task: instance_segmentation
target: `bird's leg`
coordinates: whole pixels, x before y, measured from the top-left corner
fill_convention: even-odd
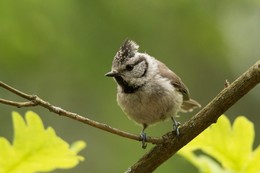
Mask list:
[[[180,133],[179,128],[179,127],[181,123],[177,121],[172,117],[171,118],[173,122],[173,131],[176,131],[176,135],[179,136]]]
[[[142,147],[144,150],[147,146],[147,142],[146,144],[147,138],[145,131],[144,133],[145,129],[149,126],[147,124],[143,124],[143,128],[141,134],[140,133],[140,138],[142,142]]]

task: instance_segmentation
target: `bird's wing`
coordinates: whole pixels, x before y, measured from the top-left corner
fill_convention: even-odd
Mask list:
[[[189,100],[190,98],[189,92],[188,89],[178,76],[173,72],[164,64],[158,61],[159,71],[161,76],[170,80],[172,85],[183,95],[183,100]]]

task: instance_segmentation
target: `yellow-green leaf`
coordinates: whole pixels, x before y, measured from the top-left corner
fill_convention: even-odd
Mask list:
[[[12,113],[14,128],[14,135],[13,146],[4,138],[0,138],[0,173],[18,173],[27,172],[25,173],[44,172],[51,171],[58,168],[63,169],[71,168],[77,165],[81,161],[85,159],[81,156],[78,156],[77,153],[84,148],[86,144],[82,141],[78,141],[73,144],[72,147],[66,142],[62,139],[56,135],[55,131],[49,126],[46,130],[40,118],[36,113],[30,111],[25,114],[25,121],[21,115],[16,112]]]
[[[195,155],[194,152],[196,150],[200,150],[217,160],[225,170],[227,170],[230,172],[237,172],[252,173],[260,170],[259,166],[253,165],[252,162],[260,162],[260,153],[258,150],[253,153],[252,149],[254,138],[254,128],[253,123],[248,120],[242,116],[237,117],[232,127],[230,122],[226,116],[222,115],[218,120],[216,124],[214,124],[207,129],[192,141],[179,152],[182,156],[186,158],[201,170],[205,170],[205,159],[203,165],[200,161],[199,156]],[[209,167],[211,160],[207,164]],[[254,171],[248,171],[252,169]]]
[[[258,146],[256,150],[252,153],[251,158],[249,161],[249,163],[245,169],[245,171],[243,172],[248,173],[260,173],[260,163],[259,165],[260,161],[260,146]]]

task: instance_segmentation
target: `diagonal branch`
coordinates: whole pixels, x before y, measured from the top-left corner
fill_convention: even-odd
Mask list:
[[[258,84],[260,83],[260,60],[256,63],[230,85],[227,81],[226,86],[212,101],[193,117],[188,121],[180,127],[180,135],[176,138],[173,133],[169,132],[163,136],[165,142],[159,144],[154,147],[126,171],[129,173],[148,173],[153,171],[168,159],[171,157],[179,150],[208,127],[213,123],[215,123],[220,116],[234,104],[252,89]]]
[[[27,107],[40,106],[45,108],[52,112],[53,112],[59,115],[65,116],[67,117],[78,121],[89,125],[102,130],[127,138],[134,140],[141,141],[140,136],[129,133],[112,127],[108,125],[92,120],[86,117],[84,117],[80,115],[63,109],[59,107],[55,106],[35,95],[30,95],[16,89],[8,85],[1,81],[0,82],[0,87],[1,87],[25,99],[29,101],[21,102],[13,101],[0,98],[0,103],[12,106],[15,106],[19,108],[23,107]],[[153,138],[149,137],[148,139],[147,137],[147,142],[157,144],[162,142],[162,138]]]

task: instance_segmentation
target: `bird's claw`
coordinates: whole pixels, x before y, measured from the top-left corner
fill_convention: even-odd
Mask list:
[[[173,131],[175,131],[177,136],[181,135],[180,134],[180,132],[179,127],[181,123],[177,121],[172,117],[173,123]]]
[[[146,133],[142,132],[140,136],[140,138],[142,142],[142,147],[144,150],[147,146],[147,142],[146,144],[147,138]]]

